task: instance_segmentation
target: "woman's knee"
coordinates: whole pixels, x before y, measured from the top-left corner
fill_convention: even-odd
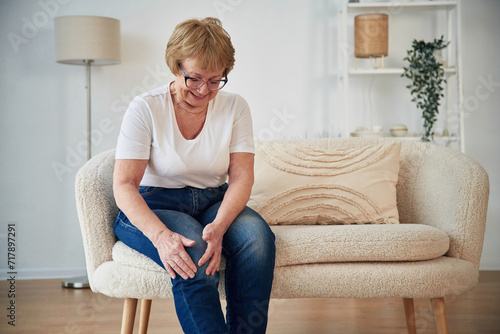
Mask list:
[[[197,221],[192,217],[186,214],[179,212],[167,210],[153,210],[153,211],[171,231],[196,242],[192,247],[185,247],[186,252],[188,253],[194,263],[197,267],[197,274],[206,270],[206,265],[199,267],[198,262],[206,251],[207,247],[206,241],[202,239],[203,228],[198,221]]]
[[[239,244],[239,246],[245,248],[247,252],[251,252],[254,256],[263,260],[267,260],[272,259],[274,262],[275,254],[275,235],[262,217],[256,212],[250,208],[246,207],[235,220],[228,231],[229,232],[228,239],[233,239],[228,241],[228,244],[233,245]]]
[[[202,238],[203,228],[198,221],[189,215],[181,212],[170,210],[152,210],[156,215],[170,231],[176,233],[196,242],[197,248],[204,246],[206,249],[206,242]]]
[[[217,272],[213,275],[207,275],[206,270],[207,265],[199,266],[197,264],[197,271],[194,277],[192,278],[185,279],[179,276],[172,280],[173,286],[178,286],[179,284],[183,285],[196,286],[200,289],[209,288],[213,288],[217,289],[219,284],[220,278],[220,274],[221,273]]]

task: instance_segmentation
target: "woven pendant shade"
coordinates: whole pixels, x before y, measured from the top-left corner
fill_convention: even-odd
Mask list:
[[[358,58],[364,58],[388,56],[388,15],[384,14],[363,14],[355,17],[354,26],[354,42],[355,46],[354,55]]]

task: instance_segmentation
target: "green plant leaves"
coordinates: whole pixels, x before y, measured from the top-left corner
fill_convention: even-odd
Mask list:
[[[437,119],[439,103],[440,98],[444,97],[443,90],[443,84],[447,82],[444,78],[444,70],[442,64],[437,62],[434,56],[434,51],[442,49],[448,46],[449,42],[444,42],[444,35],[439,39],[435,39],[431,42],[413,40],[411,49],[407,51],[407,55],[403,60],[409,63],[408,67],[403,67],[404,72],[401,76],[410,79],[411,83],[405,87],[410,90],[410,93],[413,97],[411,102],[416,102],[417,108],[422,110],[422,117],[424,120],[424,134],[422,139],[425,141],[430,141],[435,133],[432,130],[434,124]]]

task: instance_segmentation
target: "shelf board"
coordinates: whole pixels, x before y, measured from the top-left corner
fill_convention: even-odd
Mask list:
[[[349,72],[350,75],[386,75],[403,74],[403,69],[401,68],[385,68],[383,69],[380,68],[376,69],[350,69]]]
[[[365,10],[370,9],[393,8],[404,8],[413,8],[418,9],[446,7],[454,7],[457,5],[457,1],[453,1],[418,1],[396,2],[370,2],[352,3],[348,3],[347,6],[348,10]]]
[[[380,138],[397,140],[408,141],[421,141],[423,137],[419,136],[416,136],[412,135],[408,136],[398,137],[390,136],[392,135],[388,133],[383,136],[379,136],[373,137],[371,138]],[[456,136],[434,136],[434,142],[438,143],[449,142],[458,142],[460,137]],[[356,136],[350,135],[350,137],[354,137],[358,138],[364,136]]]
[[[349,69],[349,75],[354,75],[352,76],[359,75],[400,75],[404,72],[402,68],[379,68],[377,69]],[[445,68],[445,73],[448,74],[452,74],[456,73],[456,69],[455,67],[451,67],[449,68]]]

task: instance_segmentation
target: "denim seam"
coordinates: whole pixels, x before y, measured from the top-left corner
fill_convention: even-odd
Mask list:
[[[191,216],[193,216],[193,217],[197,215],[199,203],[198,202],[198,195],[199,195],[197,190],[192,188],[189,188],[191,192],[192,196],[191,195],[192,201],[192,211]]]
[[[138,231],[142,233],[137,227],[130,222],[128,223],[123,220],[124,219],[119,219],[115,225],[114,228],[116,228],[116,226],[120,226],[118,227],[129,229],[134,231]]]
[[[185,295],[184,288],[184,284],[180,283],[183,301],[185,304],[188,311],[189,317],[191,321],[192,325],[196,331],[196,333],[200,333],[200,331],[197,327],[197,324],[193,316]],[[180,277],[179,279],[181,279]]]
[[[231,310],[229,309],[231,309],[229,304],[226,304],[226,320],[227,326],[230,332],[233,326]],[[226,266],[224,272],[225,278],[224,282],[225,284],[224,288],[226,295],[226,302],[228,302],[228,288],[227,290],[228,284],[227,276],[228,268],[230,272],[230,267],[231,267],[230,263],[226,262]]]

